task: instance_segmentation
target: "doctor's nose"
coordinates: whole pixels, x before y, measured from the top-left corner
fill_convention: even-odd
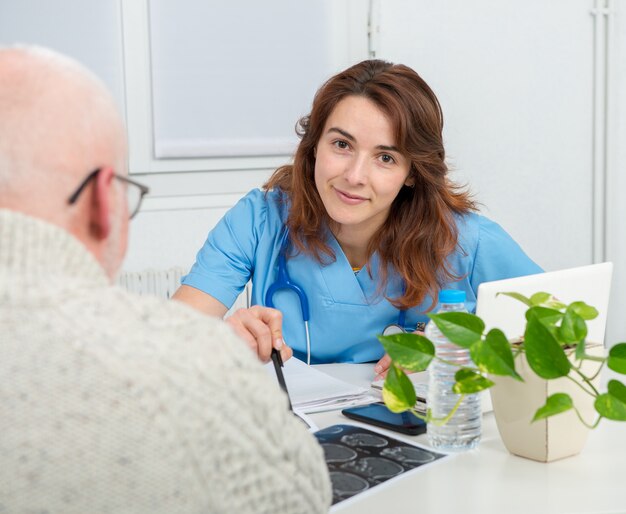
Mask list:
[[[355,159],[348,165],[344,171],[344,177],[347,182],[352,185],[361,185],[366,183],[368,175],[367,162],[363,159]]]

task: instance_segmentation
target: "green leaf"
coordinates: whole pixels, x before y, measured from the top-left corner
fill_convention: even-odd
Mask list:
[[[414,386],[410,380],[402,370],[392,363],[387,374],[382,393],[383,399],[387,407],[393,412],[399,413],[415,407],[416,397]]]
[[[607,366],[614,371],[618,373],[626,374],[626,343],[620,343],[615,345],[610,349],[608,358],[607,359]]]
[[[534,294],[530,297],[530,301],[533,306],[535,306],[543,304],[552,298],[552,295],[548,293],[544,292],[539,292]]]
[[[546,302],[545,302],[544,306],[550,308],[558,310],[562,310],[566,308],[568,306],[555,298],[553,297],[552,299]]]
[[[568,375],[571,365],[563,349],[549,328],[536,318],[531,318],[527,323],[524,343],[528,364],[539,377],[546,379],[552,379]]]
[[[438,314],[429,314],[430,317],[445,337],[455,344],[467,348],[480,339],[485,328],[484,322],[478,317],[472,314],[461,312],[447,312]]]
[[[552,416],[569,410],[573,408],[573,402],[570,396],[564,393],[557,393],[548,397],[544,406],[538,409],[533,417],[532,422]]]
[[[530,308],[526,311],[525,316],[527,321],[533,318],[540,320],[545,324],[554,325],[557,323],[563,318],[564,314],[557,310],[551,308],[540,306],[535,306]]]
[[[626,421],[626,387],[620,382],[616,380],[611,380],[608,384],[608,392],[600,395],[596,399],[594,405],[596,410],[600,415],[612,420],[621,421]]]
[[[498,329],[491,329],[487,335],[485,340],[474,343],[470,348],[470,354],[473,361],[482,372],[497,375],[510,376],[518,380],[523,381],[515,369],[513,354],[509,343],[506,337],[502,331]]]
[[[472,370],[466,368],[462,368],[456,372],[455,377],[456,383],[454,384],[452,389],[455,394],[470,394],[479,392],[489,388],[495,384],[492,381],[480,374]]]
[[[609,380],[608,387],[608,393],[618,399],[622,402],[626,404],[626,386],[618,380]]]
[[[586,347],[586,343],[584,339],[578,342],[576,348],[575,352],[575,356],[576,360],[580,360],[584,358],[585,354]]]
[[[567,309],[561,325],[558,330],[559,339],[566,344],[573,344],[583,340],[587,335],[587,327],[584,319],[573,310],[570,305]]]
[[[529,307],[533,305],[530,299],[518,293],[512,292],[501,292],[496,294],[496,296],[501,295],[508,296],[517,300],[525,304]]]
[[[411,371],[423,371],[428,367],[435,353],[435,349],[433,343],[423,336],[416,334],[403,333],[386,336],[377,336],[394,363],[398,366]]]
[[[571,303],[567,310],[572,310],[578,315],[585,320],[590,320],[595,319],[598,315],[598,311],[593,307],[588,305],[581,301]]]

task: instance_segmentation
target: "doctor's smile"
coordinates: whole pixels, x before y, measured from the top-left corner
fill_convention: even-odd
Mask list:
[[[336,188],[333,188],[337,194],[338,198],[342,201],[350,205],[357,205],[363,202],[367,201],[367,198],[355,195],[350,194]]]

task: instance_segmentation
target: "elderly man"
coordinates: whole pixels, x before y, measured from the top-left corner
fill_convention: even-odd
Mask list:
[[[126,177],[126,146],[122,124],[111,97],[101,83],[74,61],[44,49],[15,47],[0,50],[0,352],[0,512],[96,513],[101,512],[174,512],[285,513],[326,511],[330,502],[330,486],[322,452],[303,424],[288,411],[286,399],[247,347],[223,322],[206,317],[179,303],[132,296],[111,284],[125,254],[128,223],[147,189]]]

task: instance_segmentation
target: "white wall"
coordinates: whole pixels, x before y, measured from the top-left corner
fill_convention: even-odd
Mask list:
[[[119,1],[79,0],[66,0],[49,2],[44,0],[0,0],[0,45],[24,43],[46,46],[73,57],[96,73],[109,87],[122,110],[125,106],[124,91],[123,48],[121,11]]]
[[[502,224],[522,246],[544,269],[551,270],[592,263],[593,157],[593,21],[588,12],[593,0],[535,0],[513,1],[473,0],[385,0],[379,2],[377,56],[414,67],[431,86],[441,101],[445,122],[444,134],[448,159],[456,179],[470,185],[485,214]]]

